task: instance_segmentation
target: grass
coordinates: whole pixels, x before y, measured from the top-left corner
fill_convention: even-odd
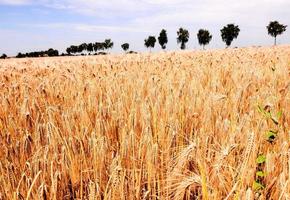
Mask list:
[[[250,48],[188,52],[174,52],[150,54],[101,56],[27,59],[11,59],[0,62],[0,199],[52,199],[124,199],[281,199],[290,199],[290,167],[289,134],[290,114],[290,47],[282,46],[273,48]],[[254,187],[257,170],[257,159],[262,153],[266,161],[263,165],[263,188],[258,191]],[[265,135],[269,130],[275,130],[275,137],[271,136],[271,143]],[[263,112],[267,116],[273,113],[280,113],[275,119],[264,117]]]

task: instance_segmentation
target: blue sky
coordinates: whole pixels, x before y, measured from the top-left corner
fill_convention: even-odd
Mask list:
[[[191,49],[196,49],[200,48],[197,43],[196,34],[199,28],[207,28],[213,35],[213,39],[208,48],[223,48],[224,45],[221,40],[219,30],[226,24],[231,23],[235,23],[240,26],[241,32],[237,40],[233,42],[233,46],[270,45],[273,43],[273,39],[267,35],[266,26],[271,20],[277,20],[284,24],[290,25],[290,14],[289,10],[290,4],[290,0],[245,0],[241,1],[235,0],[0,0],[0,54],[5,53],[9,55],[14,55],[20,52],[26,52],[38,50],[45,50],[51,47],[58,49],[62,52],[71,44],[79,44],[83,42],[91,42],[102,41],[107,38],[111,38],[115,44],[113,52],[121,52],[120,45],[125,42],[131,43],[130,49],[138,51],[144,51],[144,39],[149,35],[153,35],[157,36],[162,28],[168,29],[169,41],[168,48],[172,50],[178,49],[176,42],[176,30],[180,27],[187,28],[190,32],[190,39],[187,47]],[[290,43],[290,30],[288,30],[278,38],[278,44],[285,44]],[[159,46],[156,50],[160,50]]]

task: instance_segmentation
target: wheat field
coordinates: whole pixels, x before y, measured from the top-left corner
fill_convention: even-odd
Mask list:
[[[170,52],[146,54],[50,58],[0,60],[0,200],[36,199],[43,200],[69,199],[98,200],[180,199],[184,200],[193,199],[213,200],[218,199],[270,199],[279,200],[290,199],[290,46],[278,47],[255,47],[221,50]]]

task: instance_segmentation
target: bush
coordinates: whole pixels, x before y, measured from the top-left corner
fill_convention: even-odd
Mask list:
[[[134,51],[130,51],[126,54],[136,54],[138,53]]]
[[[107,53],[105,52],[100,52],[96,55],[107,55]]]
[[[0,59],[6,59],[7,57],[7,55],[6,54],[2,54],[2,57],[1,55]]]

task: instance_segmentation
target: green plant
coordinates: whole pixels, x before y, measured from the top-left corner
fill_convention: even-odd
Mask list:
[[[278,131],[269,130],[271,131],[267,131],[266,134],[267,141],[271,143],[275,141],[274,140],[278,137],[277,136]]]
[[[260,192],[259,191],[264,189],[265,188],[264,183],[264,179],[266,175],[266,173],[264,171],[264,167],[266,160],[266,156],[263,154],[259,155],[256,159],[257,166],[256,169],[255,180],[253,184],[253,188],[256,192]]]
[[[253,189],[256,191],[261,190],[265,188],[262,184],[256,181],[254,181],[253,185]]]
[[[253,183],[253,188],[259,195],[259,192],[265,188],[265,179],[266,175],[265,171],[266,155],[262,154],[260,154],[256,159],[256,164],[257,164],[255,176],[255,180]],[[259,104],[258,107],[258,112],[261,113],[266,120],[270,120],[273,124],[279,128],[279,121],[281,118],[283,114],[282,111],[277,112],[274,116],[271,111],[271,107],[268,105],[266,105],[263,109]],[[276,130],[268,130],[266,133],[266,140],[270,143],[272,144],[276,139],[278,135],[278,131]]]
[[[262,164],[266,162],[266,156],[264,155],[259,155],[256,160],[257,165],[258,164]]]

